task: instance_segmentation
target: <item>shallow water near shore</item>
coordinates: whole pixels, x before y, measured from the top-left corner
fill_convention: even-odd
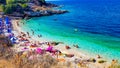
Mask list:
[[[99,3],[95,1],[88,2],[84,2],[82,1],[78,3],[78,2],[61,2],[57,1],[59,2],[54,2],[52,3],[66,5],[59,9],[65,9],[70,11],[70,13],[63,14],[59,15],[48,16],[37,18],[33,18],[26,21],[25,20],[25,24],[22,27],[23,30],[31,32],[31,29],[35,31],[35,34],[36,36],[40,34],[42,35],[42,38],[40,39],[45,39],[49,41],[58,41],[63,42],[68,45],[70,46],[74,46],[72,45],[75,44],[79,45],[79,50],[81,50],[86,53],[84,54],[88,54],[91,56],[95,56],[99,54],[100,55],[107,59],[116,59],[120,60],[119,55],[120,57],[120,22],[119,24],[120,18],[120,8],[120,2],[99,2]],[[70,5],[73,3],[75,3],[75,5]],[[78,7],[77,8],[77,9],[74,8]]]

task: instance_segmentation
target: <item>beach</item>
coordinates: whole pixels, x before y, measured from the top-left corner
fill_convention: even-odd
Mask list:
[[[69,58],[71,57],[66,57],[63,55],[57,57],[59,58],[63,58],[67,61],[73,62],[75,59],[86,60],[90,59],[91,58],[92,59],[93,58],[97,61],[95,63],[91,62],[88,62],[88,66],[91,68],[94,68],[92,67],[97,68],[105,68],[103,67],[107,68],[110,64],[112,62],[106,62],[101,64],[97,62],[100,60],[105,60],[106,61],[108,60],[104,59],[104,57],[99,59],[99,58],[96,57],[98,56],[94,57],[90,57],[90,56],[85,54],[81,51],[80,51],[75,47],[70,47],[70,49],[67,49],[65,48],[66,44],[62,43],[59,44],[55,46],[53,46],[55,50],[56,49],[59,50],[63,53],[70,54],[74,54],[74,57]],[[26,33],[28,32],[25,32],[25,31],[21,29],[21,26],[25,24],[26,23],[22,24],[21,25],[21,20],[12,20],[13,30],[13,31],[16,37],[17,36],[22,32]],[[32,35],[33,36],[29,36],[32,38],[27,38],[32,42],[30,43],[34,42],[38,42],[38,41],[42,43],[47,42],[51,42],[52,40],[51,41],[47,41],[43,39],[44,40],[39,39],[39,37],[37,38]],[[16,45],[12,48],[16,50],[15,51],[19,52],[22,51],[23,47],[15,44]],[[49,45],[44,44],[43,43],[42,48],[45,48]],[[18,24],[16,22],[20,23],[19,24],[19,27]],[[28,47],[30,51],[31,48]]]
[[[119,12],[120,5],[119,7],[120,2],[112,1],[100,1],[96,0],[92,1],[87,0],[83,1],[84,0],[74,1],[50,1],[50,3],[44,0],[27,0],[23,1],[11,0],[9,2],[5,0],[6,1],[0,1],[0,68],[119,68],[120,66],[120,62],[119,64],[120,58],[119,59],[120,53],[120,22],[119,24],[120,18],[120,10]]]

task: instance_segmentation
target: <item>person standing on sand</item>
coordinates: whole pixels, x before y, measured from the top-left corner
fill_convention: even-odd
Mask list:
[[[27,32],[28,38],[29,36],[29,32]]]
[[[31,28],[32,34],[33,36],[34,34],[34,32]]]
[[[39,38],[43,36],[42,35],[38,35]]]
[[[17,21],[16,20],[17,26],[19,26],[19,22]]]
[[[32,31],[32,35],[34,35],[34,31]]]

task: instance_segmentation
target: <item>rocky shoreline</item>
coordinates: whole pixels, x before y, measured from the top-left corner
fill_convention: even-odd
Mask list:
[[[16,8],[11,9],[16,11],[12,11],[12,13],[7,13],[7,14],[3,11],[4,12],[0,12],[0,15],[5,15],[15,17],[20,17],[22,18],[29,17],[27,18],[31,17],[35,17],[48,16],[58,14],[62,14],[70,12],[67,10],[60,10],[59,7],[61,6],[54,4],[50,3],[46,3],[41,5],[42,4],[36,4],[36,2],[27,2],[25,3],[26,7],[24,9],[21,5],[17,4]],[[59,9],[54,9],[54,8],[58,8]],[[40,3],[42,2],[37,2]]]
[[[62,14],[70,12],[66,10],[52,10],[54,11],[44,10],[46,11],[42,11],[36,12],[38,11],[34,12],[25,12],[25,14],[16,14],[18,13],[14,14],[10,14],[7,16],[18,17],[24,17],[26,15],[28,17],[35,17],[48,16],[58,14]]]

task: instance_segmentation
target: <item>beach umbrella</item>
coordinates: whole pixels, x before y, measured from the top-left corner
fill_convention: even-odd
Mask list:
[[[14,42],[18,39],[15,37],[13,37],[9,39],[13,42],[11,43],[16,43]]]
[[[45,50],[50,51],[52,51],[53,47],[51,46],[50,46]]]
[[[0,17],[0,27],[2,24],[2,19]]]
[[[8,28],[7,31],[9,33],[13,32],[12,31],[11,28]]]
[[[36,51],[39,55],[40,54],[42,53],[42,49],[41,48],[37,48]]]
[[[6,24],[10,24],[9,19],[9,17],[7,17],[5,18]]]

